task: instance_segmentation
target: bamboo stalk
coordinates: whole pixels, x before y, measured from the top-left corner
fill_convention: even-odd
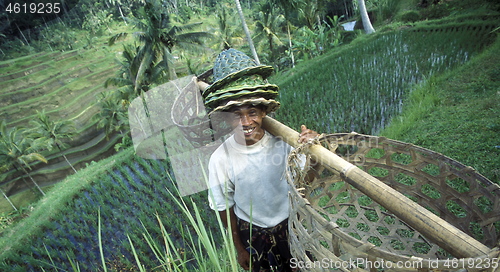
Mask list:
[[[458,258],[475,257],[486,255],[492,250],[452,225],[418,204],[410,200],[402,194],[362,170],[354,165],[348,162],[324,147],[316,144],[311,146],[307,152],[326,168],[340,174],[350,184],[387,209],[399,218],[436,244],[449,252],[454,256]],[[272,134],[281,138],[293,147],[298,147],[299,133],[285,125],[269,117],[265,117],[263,121],[263,127]]]

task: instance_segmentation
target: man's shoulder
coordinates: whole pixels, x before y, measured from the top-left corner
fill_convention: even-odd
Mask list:
[[[266,131],[268,135],[270,138],[268,142],[271,145],[274,147],[288,149],[286,150],[291,150],[291,146],[282,139],[284,138],[277,136],[275,136],[271,134]]]

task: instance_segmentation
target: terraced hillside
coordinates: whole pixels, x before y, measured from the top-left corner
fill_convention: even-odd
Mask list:
[[[105,90],[104,85],[105,80],[114,74],[118,68],[115,60],[117,55],[109,50],[76,50],[64,52],[39,53],[11,60],[0,62],[0,80],[1,84],[0,99],[0,115],[2,119],[7,121],[8,127],[28,127],[29,120],[35,118],[38,111],[44,109],[51,120],[70,120],[74,122],[76,129],[76,135],[68,142],[72,148],[59,153],[44,153],[48,160],[48,164],[40,163],[35,165],[31,173],[34,179],[42,186],[52,184],[62,179],[73,171],[62,157],[63,153],[77,169],[89,162],[108,155],[113,152],[113,146],[118,137],[114,136],[107,139],[102,131],[97,129],[92,117],[99,109],[95,104],[97,95]],[[11,195],[26,189],[23,174],[12,170],[0,184],[5,192]]]

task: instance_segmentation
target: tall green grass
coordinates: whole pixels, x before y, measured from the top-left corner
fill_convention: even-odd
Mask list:
[[[163,243],[160,246],[145,227],[144,235],[149,246],[154,252],[156,257],[160,262],[159,270],[184,272],[193,271],[212,271],[231,272],[240,271],[239,265],[236,261],[236,253],[234,248],[230,229],[226,232],[224,226],[218,213],[216,213],[217,223],[217,227],[221,230],[222,238],[219,242],[214,237],[214,233],[206,225],[202,217],[200,210],[194,201],[191,200],[190,206],[185,201],[174,198],[175,205],[178,205],[188,220],[189,224],[194,230],[194,234],[188,233],[184,238],[189,242],[189,250],[192,254],[192,259],[195,265],[189,265],[190,260],[186,258],[185,252],[179,252],[175,245],[170,238],[170,234],[166,230],[165,226],[160,217],[157,217],[160,228],[162,232]],[[146,271],[137,253],[134,251],[134,256],[140,271]],[[133,242],[129,239],[132,248],[134,248]]]
[[[62,271],[71,269],[76,262],[82,271],[96,271],[102,268],[100,255],[104,255],[108,269],[129,269],[135,266],[133,249],[138,255],[141,263],[148,271],[162,264],[155,256],[155,252],[148,245],[144,230],[148,231],[148,237],[158,240],[167,232],[176,250],[185,251],[186,267],[196,267],[189,241],[197,241],[198,234],[195,227],[191,226],[189,218],[183,215],[183,211],[169,191],[174,191],[176,185],[168,161],[145,160],[136,156],[130,150],[113,160],[114,166],[102,169],[96,173],[86,173],[91,180],[78,184],[78,180],[72,182],[80,187],[58,201],[43,203],[55,197],[58,189],[70,186],[64,182],[54,188],[52,194],[34,207],[33,220],[38,216],[49,215],[49,218],[38,218],[41,222],[35,222],[31,225],[27,222],[22,222],[4,232],[0,244],[2,251],[0,255],[0,271],[38,271],[42,269],[54,269],[52,262]],[[190,196],[198,206],[199,223],[204,225],[217,246],[221,243],[221,233],[214,212],[208,208],[207,192]],[[47,214],[37,209],[45,209],[51,205],[57,205],[59,209]],[[163,229],[159,228],[155,215],[164,222]],[[129,239],[134,242],[134,248],[130,246]],[[100,232],[101,242],[97,237]],[[82,174],[78,173],[76,176],[80,178]],[[97,221],[101,218],[101,224]],[[101,243],[103,248],[99,249]]]
[[[135,236],[126,233],[127,239],[133,260],[126,267],[127,271],[139,271],[144,272],[153,270],[158,271],[173,271],[180,272],[197,271],[202,272],[209,271],[234,272],[242,270],[236,260],[236,255],[230,229],[226,231],[218,213],[214,213],[216,220],[217,227],[220,232],[213,233],[212,226],[207,226],[204,216],[203,208],[199,208],[193,199],[186,201],[179,196],[179,192],[173,193],[166,189],[170,194],[173,205],[183,213],[176,215],[185,217],[188,224],[178,229],[182,237],[186,242],[187,248],[180,248],[174,236],[169,222],[165,223],[159,213],[150,217],[148,222],[155,218],[158,226],[155,227],[141,221],[142,228],[142,240]],[[40,269],[44,271],[48,270],[44,265],[56,271],[87,271],[87,264],[79,262],[79,256],[67,251],[66,254],[69,265],[67,269],[53,256],[56,252],[49,250],[45,244],[44,247],[49,261],[40,261]],[[104,252],[105,244],[103,237],[102,216],[99,208],[97,215],[97,245],[99,253],[96,257],[100,259],[100,268],[94,265],[94,269],[102,269],[102,271],[120,271],[125,267],[110,264]],[[150,261],[144,255],[144,249],[148,249],[153,253],[156,266],[151,266]],[[141,245],[146,243],[148,247]]]

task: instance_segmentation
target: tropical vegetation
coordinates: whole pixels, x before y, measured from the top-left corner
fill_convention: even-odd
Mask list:
[[[0,187],[6,203],[0,216],[0,268],[12,271],[148,271],[152,269],[170,271],[239,271],[230,246],[219,248],[221,244],[232,245],[221,229],[221,223],[208,208],[206,191],[182,199],[176,193],[176,181],[169,160],[148,160],[135,156],[128,130],[127,109],[133,99],[173,78],[207,71],[216,54],[225,47],[236,47],[252,56],[233,1],[96,1],[82,0],[69,3],[62,17],[42,17],[26,20],[16,16],[8,17],[13,23],[0,34],[1,51],[0,76],[5,83],[1,95]],[[475,168],[494,182],[499,183],[500,145],[497,141],[499,105],[498,34],[499,4],[494,1],[443,1],[423,7],[425,1],[366,0],[366,6],[376,32],[367,36],[362,30],[344,31],[342,25],[347,20],[361,20],[352,11],[357,9],[357,1],[241,1],[240,5],[261,62],[275,66],[278,73],[269,79],[280,86],[280,100],[283,106],[274,117],[296,129],[303,123],[324,133],[352,131],[384,135],[439,151]],[[27,192],[34,196],[30,202],[17,202]]]

